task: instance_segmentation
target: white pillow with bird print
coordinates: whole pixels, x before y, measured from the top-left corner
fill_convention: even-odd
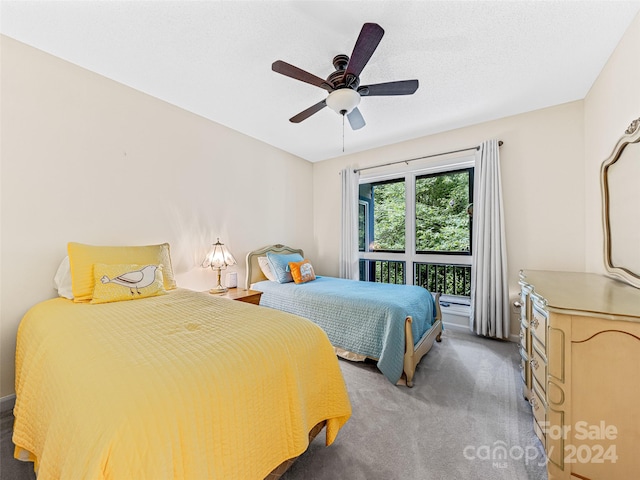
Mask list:
[[[144,265],[126,264],[116,265],[94,264],[93,269],[94,280],[95,284],[92,299],[89,303],[95,304],[137,299],[166,294],[163,283],[162,265]]]

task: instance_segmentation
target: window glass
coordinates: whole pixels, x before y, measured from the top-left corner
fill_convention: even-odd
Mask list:
[[[472,181],[472,168],[458,171],[439,173],[416,177],[416,196],[415,200],[416,218],[415,236],[416,252],[421,253],[458,253],[471,254],[471,245]]]
[[[396,180],[361,185],[361,190],[370,200],[373,209],[369,214],[371,239],[367,251],[378,251],[401,252],[405,251],[405,184],[404,179]]]

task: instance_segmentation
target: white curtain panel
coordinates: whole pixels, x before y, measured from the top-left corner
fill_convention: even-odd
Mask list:
[[[505,239],[504,218],[499,156],[498,140],[490,140],[481,143],[474,173],[473,240],[472,280],[470,329],[479,335],[507,339],[510,333],[510,319],[508,289],[506,245]]]
[[[355,172],[352,167],[341,170],[342,194],[341,225],[341,240],[339,262],[339,276],[342,278],[358,280],[359,276],[358,232],[358,203],[359,181],[359,172]]]

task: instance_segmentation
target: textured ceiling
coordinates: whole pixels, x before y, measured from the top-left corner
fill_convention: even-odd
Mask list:
[[[326,97],[325,90],[271,72],[271,62],[281,59],[323,78],[333,71],[331,60],[338,53],[350,54],[364,22],[378,22],[387,32],[361,75],[362,85],[415,78],[421,85],[412,96],[362,98],[359,108],[368,125],[354,132],[346,121],[344,135],[345,154],[583,98],[640,8],[640,1],[612,1],[318,1],[15,1],[1,0],[0,29],[6,35],[299,156],[312,162],[343,155],[343,119],[327,107],[298,125],[287,119]]]

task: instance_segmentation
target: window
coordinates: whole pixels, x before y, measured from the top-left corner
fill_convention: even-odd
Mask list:
[[[369,212],[368,225],[364,226],[365,231],[360,233],[361,237],[366,236],[371,239],[367,244],[367,251],[405,252],[405,179],[387,181],[364,184],[360,184],[360,202],[371,206]]]
[[[360,217],[359,228],[360,250],[360,279],[386,283],[403,283],[423,286],[432,292],[455,297],[470,297],[471,282],[473,171],[472,160],[435,171],[412,171],[376,181],[361,180],[359,193]]]
[[[471,254],[471,238],[472,224],[471,219],[473,192],[473,169],[469,168],[464,170],[438,173],[416,177],[415,182],[416,240],[416,252],[421,253]]]

